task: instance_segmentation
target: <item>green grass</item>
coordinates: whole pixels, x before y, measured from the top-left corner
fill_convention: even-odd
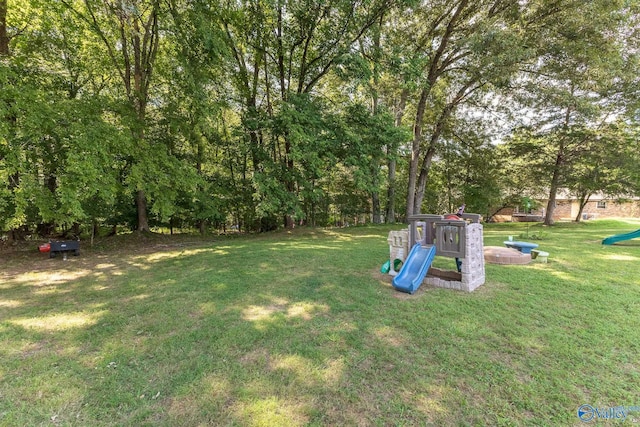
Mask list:
[[[339,425],[582,425],[575,412],[584,403],[599,407],[640,405],[640,372],[636,361],[640,350],[640,239],[609,247],[599,244],[603,237],[640,228],[639,221],[595,221],[582,224],[562,224],[549,228],[529,227],[544,238],[535,241],[550,255],[548,264],[535,263],[525,266],[486,265],[487,283],[472,293],[422,287],[414,296],[397,293],[378,269],[388,256],[386,234],[396,227],[361,227],[331,230],[309,230],[227,239],[149,238],[144,246],[128,242],[122,250],[107,241],[65,262],[32,251],[5,257],[0,284],[0,425],[145,425],[162,426],[227,425],[252,426]],[[527,224],[485,225],[485,245],[501,245],[508,235],[527,233]],[[640,413],[631,413],[621,425],[640,419]],[[454,265],[452,259],[437,262]]]

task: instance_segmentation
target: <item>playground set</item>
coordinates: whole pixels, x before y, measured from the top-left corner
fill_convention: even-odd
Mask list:
[[[389,232],[388,239],[391,257],[380,270],[395,277],[392,282],[394,289],[412,294],[424,283],[431,286],[471,292],[485,283],[485,274],[483,248],[483,230],[479,214],[463,214],[463,205],[457,214],[441,215],[414,215],[409,218],[409,229]],[[431,266],[435,256],[455,258],[456,270],[443,270]]]

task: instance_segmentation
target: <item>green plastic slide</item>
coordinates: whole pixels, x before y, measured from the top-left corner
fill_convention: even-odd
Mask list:
[[[603,238],[602,244],[605,245],[611,245],[619,242],[622,241],[628,240],[640,237],[640,229],[637,230],[632,232],[621,234],[611,236],[604,239]]]

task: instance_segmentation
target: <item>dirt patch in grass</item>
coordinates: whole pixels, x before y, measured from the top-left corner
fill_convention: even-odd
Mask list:
[[[113,236],[94,241],[93,247],[88,241],[80,241],[80,256],[69,254],[66,261],[59,255],[54,258],[50,258],[48,253],[42,253],[38,251],[38,246],[49,240],[33,240],[14,242],[0,242],[0,258],[2,258],[2,268],[0,272],[0,278],[10,279],[12,277],[24,274],[49,272],[58,273],[62,270],[85,270],[104,269],[106,265],[120,265],[123,256],[145,255],[162,252],[169,252],[185,248],[190,248],[212,244],[219,239],[212,236],[172,235],[166,235],[150,233],[133,233],[129,234]]]

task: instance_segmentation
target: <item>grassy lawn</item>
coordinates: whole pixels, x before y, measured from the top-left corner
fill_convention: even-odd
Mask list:
[[[599,244],[603,237],[640,228],[640,221],[601,221],[578,224],[562,224],[549,228],[519,224],[485,225],[485,245],[501,245],[508,235],[541,235],[540,249],[550,252],[549,263],[523,266],[486,265],[487,283],[472,293],[422,287],[414,296],[397,293],[378,269],[388,256],[387,232],[402,226],[314,230],[305,229],[251,237],[203,239],[149,237],[144,244],[103,242],[66,261],[30,251],[2,256],[0,279],[0,425],[151,425],[155,426],[236,425],[241,426],[368,425],[584,425],[576,415],[580,404],[599,407],[640,405],[640,275],[640,238],[609,247]],[[614,425],[640,423],[640,412],[631,413]]]

